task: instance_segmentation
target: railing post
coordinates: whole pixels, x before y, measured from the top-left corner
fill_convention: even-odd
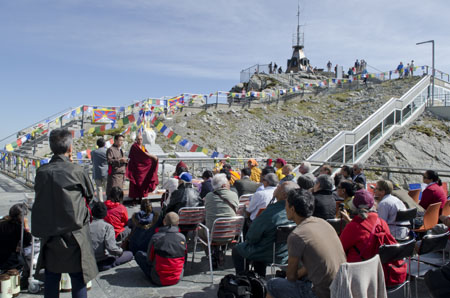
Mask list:
[[[215,107],[217,110],[218,106],[218,93],[219,93],[217,90],[216,95],[216,102]]]

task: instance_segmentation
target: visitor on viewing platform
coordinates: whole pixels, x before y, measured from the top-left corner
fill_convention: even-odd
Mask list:
[[[231,183],[231,182],[233,178],[231,172],[227,169],[224,168],[219,172],[226,175],[226,177],[230,184],[230,190],[236,193],[237,194],[238,194],[237,190]]]
[[[426,210],[429,205],[436,203],[441,203],[440,209],[441,211],[445,204],[447,199],[443,189],[442,188],[442,183],[437,172],[432,170],[427,170],[423,175],[423,183],[428,184],[423,191],[421,199],[419,204]]]
[[[239,202],[238,195],[234,192],[230,191],[230,186],[225,174],[219,173],[214,176],[212,180],[212,184],[214,191],[209,193],[205,198],[205,219],[206,227],[211,231],[214,221],[220,217],[231,217],[236,216],[236,211],[238,210]],[[216,268],[224,264],[224,252],[222,251],[220,246],[213,246],[212,256],[213,266]],[[206,230],[200,228],[199,235],[205,242],[207,239],[206,234]]]
[[[107,147],[105,147],[105,141],[103,138],[99,138],[96,142],[98,149],[91,152],[92,170],[92,174],[94,182],[95,181],[97,197],[103,201],[103,191],[106,191],[106,186],[108,175]]]
[[[212,171],[208,170],[205,170],[202,175],[203,182],[201,183],[200,190],[200,197],[203,199],[209,192],[213,191],[212,185],[211,182],[213,175],[214,175]]]
[[[236,181],[234,185],[238,193],[239,197],[245,194],[251,194],[255,193],[259,185],[257,182],[251,180],[250,177],[251,173],[251,169],[247,167],[241,170],[241,179]]]
[[[326,164],[325,164],[321,166],[319,170],[319,174],[322,175],[320,174],[325,174],[331,176],[332,174],[332,169],[330,165]]]
[[[184,235],[179,232],[179,216],[173,212],[169,212],[164,218],[163,222],[164,226],[158,229],[151,239],[147,252],[142,251],[138,251],[135,256],[136,262],[153,284],[160,286],[168,286],[176,284],[182,279],[184,271],[184,265],[187,252],[186,240]]]
[[[332,194],[333,183],[331,177],[328,175],[319,175],[316,179],[312,190],[315,200],[314,204],[315,206],[313,216],[321,218],[325,220],[335,218],[336,212],[336,203],[334,198]]]
[[[329,60],[326,66],[327,66],[327,70],[329,74],[331,72],[332,62]]]
[[[130,147],[129,158],[127,169],[127,177],[130,181],[129,186],[129,192],[128,197],[135,199],[139,202],[138,203],[150,193],[154,191],[159,182],[158,177],[158,157],[149,153],[143,144],[143,138],[141,134],[138,134],[136,138],[136,142]]]
[[[349,166],[345,165],[341,167],[340,174],[342,174],[342,175],[344,179],[353,180],[353,170]]]
[[[276,174],[272,173],[268,173],[262,177],[262,183],[264,186],[264,190],[258,191],[251,197],[249,205],[246,209],[247,215],[251,221],[253,221],[261,208],[266,208],[270,201],[272,200],[275,189],[279,182]]]
[[[286,211],[287,219],[294,221],[298,225],[290,234],[287,241],[288,251],[288,264],[285,278],[276,277],[268,281],[267,286],[268,293],[267,297],[283,298],[285,297],[302,298],[307,297],[330,298],[330,286],[336,275],[341,264],[345,262],[345,254],[338,237],[332,226],[322,219],[312,216],[315,200],[313,196],[310,192],[299,189],[289,191],[286,204]]]
[[[276,240],[277,226],[293,223],[286,218],[285,202],[290,191],[299,187],[293,182],[286,182],[277,186],[273,194],[276,199],[276,202],[267,206],[266,210],[257,217],[248,231],[244,242],[239,244],[234,247],[232,253],[234,266],[236,270],[236,274],[242,273],[247,270],[250,262],[252,262],[256,273],[264,277],[266,274],[266,266],[272,262],[273,256],[273,244]],[[286,244],[280,244],[276,246],[275,257],[284,264],[287,262],[287,248]],[[244,259],[247,260],[246,264],[247,268],[244,267]]]
[[[286,166],[286,161],[284,159],[280,158],[278,158],[277,160],[276,158],[275,166],[276,170],[276,174],[279,180],[283,179],[286,176],[282,174],[282,169],[285,164]]]
[[[355,163],[352,168],[353,170],[353,176],[352,180],[356,183],[362,184],[364,187],[365,189],[366,187],[366,178],[364,173],[363,172],[363,165],[360,163]]]
[[[45,268],[44,297],[59,297],[60,282],[62,273],[69,273],[72,287],[72,297],[87,297],[87,291],[86,284],[95,278],[98,272],[89,229],[90,216],[87,204],[92,200],[94,192],[92,183],[88,175],[80,165],[72,163],[71,158],[73,150],[72,139],[72,133],[66,129],[55,129],[50,132],[49,141],[50,148],[54,155],[48,164],[41,165],[36,172],[34,189],[36,194],[31,215],[31,221],[32,235],[41,238],[41,248],[36,268],[36,273]]]
[[[175,172],[173,173],[172,177],[169,178],[164,182],[163,187],[166,191],[162,198],[162,202],[161,207],[167,206],[170,202],[171,194],[178,188],[179,184],[179,178],[180,174],[184,172],[188,172],[188,168],[186,164],[182,161],[180,161],[176,166]]]
[[[198,191],[192,184],[192,175],[188,172],[182,172],[179,177],[179,185],[177,190],[172,193],[169,205],[165,208],[164,213],[165,214],[172,212],[178,213],[179,209],[186,207],[195,207],[202,206],[203,204]]]
[[[147,199],[143,199],[140,206],[140,211],[134,213],[128,223],[128,226],[131,230],[129,237],[127,239],[128,245],[122,245],[122,247],[127,247],[134,255],[138,250],[145,251],[148,247],[148,245],[151,239],[155,232],[155,229],[161,225],[163,217],[158,214],[159,213],[153,211],[151,200]]]
[[[337,187],[337,194],[339,198],[343,200],[342,203],[344,204],[344,208],[349,212],[351,213],[352,204],[352,200],[355,193],[358,189],[358,185],[352,181],[350,180],[345,180],[345,179],[340,181]]]
[[[410,72],[411,78],[414,74],[415,67],[414,63],[414,60],[412,60],[409,66],[410,66]]]
[[[124,195],[122,189],[116,186],[111,189],[109,199],[105,203],[108,210],[107,215],[104,219],[107,223],[111,224],[114,228],[116,240],[119,242],[127,238],[130,232],[131,231],[127,225],[128,219],[128,213],[126,208],[123,204],[123,197]]]
[[[122,248],[118,247],[115,238],[115,234],[113,226],[103,220],[107,214],[107,206],[102,202],[94,202],[91,208],[93,220],[90,224],[90,234],[97,264],[99,271],[104,271],[128,262],[132,260],[133,256],[132,252],[123,250]]]
[[[400,62],[396,69],[396,72],[400,73],[399,74],[399,78],[402,78],[403,76],[403,64],[404,63]]]
[[[314,187],[314,180],[311,180],[309,177],[305,176],[301,176],[297,179],[297,183],[301,189],[312,192],[312,188]]]
[[[292,172],[294,168],[291,164],[285,164],[282,169],[282,173],[284,176],[280,181],[280,185],[284,183],[285,182],[289,181],[293,181],[295,177],[295,174]]]
[[[374,196],[377,201],[378,205],[377,206],[378,216],[382,219],[388,224],[391,234],[397,239],[405,239],[408,235],[409,231],[407,227],[396,226],[399,224],[408,224],[408,222],[397,222],[396,219],[398,211],[406,210],[406,208],[402,201],[401,201],[396,197],[392,195],[393,187],[392,183],[390,181],[380,180],[376,182],[376,187],[374,190]]]
[[[305,161],[300,164],[299,171],[302,175],[306,176],[312,180],[314,181],[315,179],[314,175],[311,172],[311,164],[308,162]]]
[[[249,168],[251,169],[251,173],[250,178],[251,180],[256,182],[259,183],[260,181],[261,169],[258,168],[258,164],[256,160],[254,159],[249,159],[247,163]]]
[[[0,221],[0,271],[6,271],[12,269],[21,269],[25,263],[23,258],[20,253],[20,245],[22,229],[22,220],[24,225],[23,243],[23,247],[29,246],[31,243],[31,235],[29,231],[28,219],[23,217],[23,212],[26,207],[22,204],[14,204],[9,210],[9,215],[4,217]]]
[[[229,164],[224,164],[223,167],[223,169],[227,170],[231,175],[230,181],[230,185],[234,185],[235,181],[240,179],[240,174],[232,169],[231,165]]]
[[[113,187],[118,187],[123,189],[124,177],[125,179],[126,166],[128,159],[124,155],[123,151],[121,147],[123,144],[124,136],[120,135],[114,135],[114,143],[111,147],[107,149],[107,158],[109,167],[108,170],[108,175],[106,193],[108,199]]]

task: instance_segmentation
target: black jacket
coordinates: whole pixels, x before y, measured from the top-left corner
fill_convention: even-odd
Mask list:
[[[334,196],[333,196],[331,191],[323,190],[321,190],[315,193],[314,194],[315,202],[315,206],[313,216],[321,218],[325,220],[328,219],[335,218],[336,212],[336,202]]]

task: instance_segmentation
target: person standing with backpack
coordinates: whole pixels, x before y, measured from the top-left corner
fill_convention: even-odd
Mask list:
[[[342,218],[349,222],[345,227],[340,236],[341,242],[347,257],[347,262],[359,262],[367,260],[375,256],[378,252],[380,246],[384,244],[393,244],[397,243],[395,239],[390,232],[389,227],[385,221],[379,217],[377,213],[371,210],[374,204],[374,198],[372,194],[366,190],[362,189],[356,192],[352,201],[352,210],[357,214],[350,220],[347,211],[341,211]],[[406,280],[406,264],[402,264],[401,261],[394,262],[395,267],[401,267],[394,272],[388,271],[388,268],[394,268],[388,264],[383,264],[383,270],[385,274],[386,285],[389,286],[402,283]]]

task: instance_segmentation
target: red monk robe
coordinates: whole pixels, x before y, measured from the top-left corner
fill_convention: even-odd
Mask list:
[[[130,182],[129,189],[129,198],[143,198],[147,196],[149,192],[153,192],[159,182],[158,177],[158,161],[155,155],[154,160],[142,144],[142,140],[138,140],[132,146],[129,153],[129,160],[126,175]]]

